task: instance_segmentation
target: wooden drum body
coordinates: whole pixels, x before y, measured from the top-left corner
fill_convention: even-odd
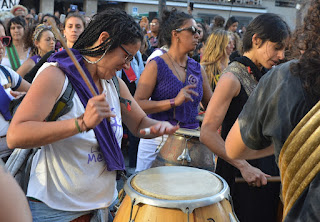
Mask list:
[[[219,176],[214,173],[204,170],[194,168],[179,166],[163,166],[149,169],[133,175],[128,179],[124,187],[127,194],[122,203],[113,222],[142,222],[146,221],[151,222],[203,222],[207,221],[222,222],[236,222],[238,220],[233,211],[230,201],[229,188],[226,182]]]
[[[200,143],[199,139],[200,135],[200,131],[196,130],[184,129],[180,129],[174,134],[169,136],[165,143],[160,150],[155,160],[152,165],[152,167],[163,166],[187,166],[199,168],[215,172],[215,159],[214,155],[204,144]]]

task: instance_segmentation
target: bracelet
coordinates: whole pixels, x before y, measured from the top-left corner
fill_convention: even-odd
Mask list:
[[[92,129],[88,128],[83,118],[84,116],[84,114],[83,114],[76,119],[78,119],[82,121],[82,124],[80,125],[83,125],[85,129],[81,132],[85,132],[83,131],[87,132]]]
[[[170,104],[173,109],[175,106],[175,99],[173,98],[171,99],[170,100]]]
[[[82,133],[83,132],[80,127],[78,122],[78,118],[75,118],[75,124],[78,131],[78,133]]]

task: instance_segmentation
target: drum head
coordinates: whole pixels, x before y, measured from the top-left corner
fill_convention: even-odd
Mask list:
[[[195,129],[179,128],[175,133],[180,135],[184,135],[196,137],[200,137],[200,130]]]
[[[223,188],[223,182],[217,177],[208,171],[190,167],[174,166],[168,167],[158,167],[149,169],[145,171],[139,173],[133,177],[131,181],[131,185],[135,190],[144,195],[152,197],[159,199],[170,200],[188,200],[199,199],[213,196],[220,192]]]

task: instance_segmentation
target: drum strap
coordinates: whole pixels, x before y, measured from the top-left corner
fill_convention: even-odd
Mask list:
[[[320,123],[320,102],[318,102],[304,117],[293,130],[287,139],[279,155],[279,166],[281,175],[282,191],[282,198],[284,206],[283,215],[284,219],[298,198],[309,185],[320,170],[320,130],[318,127]]]

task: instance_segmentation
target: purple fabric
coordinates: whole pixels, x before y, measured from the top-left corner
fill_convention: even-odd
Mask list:
[[[4,119],[8,121],[12,119],[12,117],[9,110],[9,105],[11,101],[11,99],[6,92],[3,86],[1,84],[0,86],[0,113],[3,115]]]
[[[173,126],[179,122],[180,127],[192,129],[199,127],[199,122],[196,118],[198,114],[198,106],[202,99],[203,94],[203,90],[202,85],[203,81],[201,73],[201,68],[199,63],[188,57],[187,66],[187,72],[186,81],[183,83],[176,77],[168,66],[165,62],[161,57],[157,57],[152,60],[155,60],[157,64],[157,82],[153,92],[151,96],[151,100],[158,101],[170,99],[176,97],[181,89],[186,86],[191,84],[198,86],[192,89],[197,92],[200,96],[192,96],[193,102],[190,101],[182,104],[182,105],[175,107],[175,119],[174,116],[174,110],[173,108],[169,110],[162,112],[151,114],[148,116],[157,120],[169,121]]]
[[[30,59],[31,59],[37,64],[40,60],[42,58],[38,55],[33,55],[35,56],[31,56]]]
[[[102,122],[93,129],[95,133],[97,140],[104,157],[107,167],[108,171],[121,170],[125,169],[124,159],[120,148],[118,144],[110,124],[105,118]],[[60,68],[67,76],[73,87],[77,93],[84,107],[86,107],[88,100],[93,96],[77,69],[65,50],[56,53],[49,57],[48,62],[58,62]],[[85,66],[83,60],[82,56],[76,49],[71,49],[79,63],[83,69],[94,88],[98,94],[98,91],[89,72]]]

